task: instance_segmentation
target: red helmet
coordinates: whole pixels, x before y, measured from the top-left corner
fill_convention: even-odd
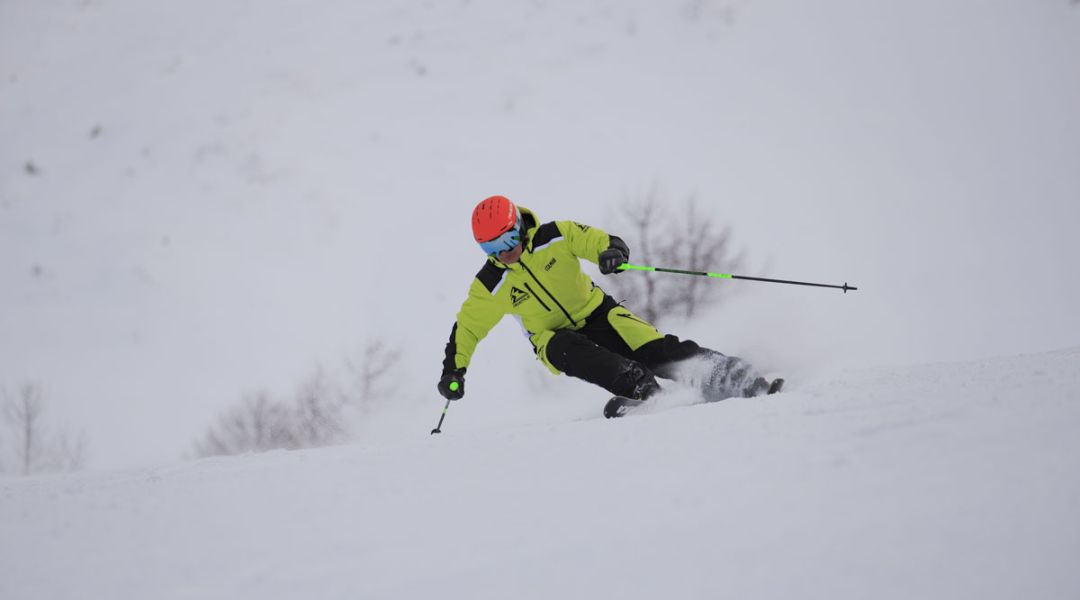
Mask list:
[[[507,198],[503,196],[492,196],[480,202],[475,208],[472,215],[472,226],[474,237],[486,254],[496,254],[500,251],[513,249],[521,240],[523,236],[521,216],[520,212],[514,204]]]

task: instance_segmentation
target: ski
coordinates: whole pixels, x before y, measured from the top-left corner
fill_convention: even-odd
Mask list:
[[[621,396],[613,396],[605,405],[603,412],[605,418],[616,418],[624,416],[629,410],[644,403],[644,400],[637,400],[632,398]]]
[[[775,378],[771,383],[767,391],[767,394],[770,395],[777,393],[781,391],[785,382],[785,380],[781,378]]]
[[[638,400],[623,396],[613,396],[605,405],[603,411],[604,417],[609,419],[622,417],[635,408],[643,404],[645,400]],[[757,387],[759,389],[752,396],[770,395],[778,393],[782,390],[785,380],[781,378],[777,378],[768,383],[764,378],[760,378],[761,382]],[[717,400],[702,399],[702,403],[716,402]]]

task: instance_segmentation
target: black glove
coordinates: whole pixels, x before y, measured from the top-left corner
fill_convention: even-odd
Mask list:
[[[629,249],[625,242],[616,236],[610,236],[610,241],[609,248],[600,253],[598,261],[599,269],[602,274],[617,274],[621,272],[617,267],[628,262],[629,258]]]
[[[461,368],[442,372],[443,373],[437,387],[440,394],[447,400],[460,400],[464,395],[464,377],[466,369]]]

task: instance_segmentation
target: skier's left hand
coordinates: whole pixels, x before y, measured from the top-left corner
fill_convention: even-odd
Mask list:
[[[603,274],[617,274],[621,272],[617,267],[628,262],[629,256],[629,248],[621,239],[615,236],[611,236],[609,248],[600,253],[598,261],[599,270]]]

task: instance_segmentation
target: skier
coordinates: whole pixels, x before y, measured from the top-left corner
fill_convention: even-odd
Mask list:
[[[603,411],[607,418],[620,416],[630,407],[639,405],[660,390],[656,377],[679,380],[695,385],[707,401],[736,396],[752,397],[780,390],[782,378],[770,382],[758,375],[747,362],[661,332],[604,293],[581,269],[579,258],[597,264],[602,275],[620,274],[618,267],[629,260],[629,248],[623,240],[596,228],[570,221],[554,221],[541,224],[533,212],[500,195],[481,200],[472,213],[473,236],[488,258],[473,281],[450,334],[438,390],[449,401],[464,397],[465,374],[477,345],[506,314],[513,314],[524,329],[539,360],[555,374],[563,373],[596,384],[614,395]],[[691,358],[704,362],[705,369],[682,368]]]

